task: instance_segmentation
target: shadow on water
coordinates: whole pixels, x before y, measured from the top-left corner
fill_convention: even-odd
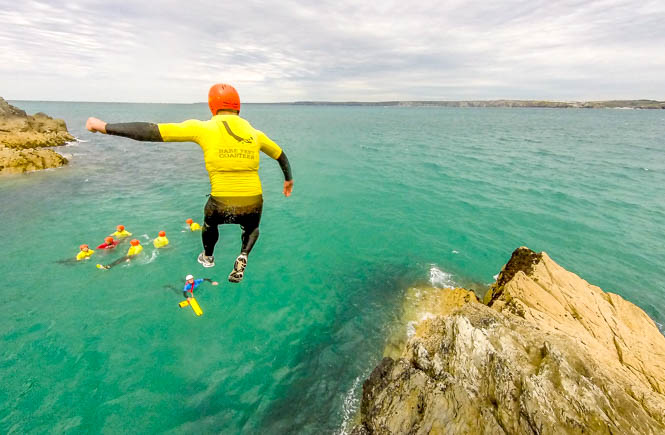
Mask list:
[[[404,290],[417,279],[416,271],[404,273],[405,270],[414,270],[406,266],[380,265],[376,270],[369,272],[367,279],[362,282],[347,282],[347,301],[336,310],[334,321],[331,325],[310,332],[306,338],[300,352],[295,358],[294,365],[297,369],[293,373],[290,382],[279,386],[275,399],[271,401],[256,429],[264,430],[269,433],[314,433],[339,431],[343,423],[339,416],[356,410],[343,410],[348,395],[360,395],[362,382],[380,359],[387,335],[387,328],[398,317]],[[340,281],[349,280],[341,275]]]

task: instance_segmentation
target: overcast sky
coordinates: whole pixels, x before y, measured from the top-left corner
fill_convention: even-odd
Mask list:
[[[614,0],[446,1],[326,1],[147,1],[117,2],[90,0],[0,1],[0,96],[13,99],[93,101],[192,102],[206,101],[208,87],[217,81],[234,84],[245,102],[283,102],[304,100],[361,101],[487,99],[499,98],[569,100],[648,98],[665,100],[665,1]]]

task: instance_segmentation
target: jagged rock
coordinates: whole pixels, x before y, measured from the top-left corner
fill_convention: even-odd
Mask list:
[[[425,319],[417,325],[400,358],[386,357],[364,383],[360,424],[353,433],[460,433],[509,434],[610,433],[665,434],[665,397],[663,393],[665,339],[654,323],[642,310],[616,295],[606,293],[559,266],[544,253],[537,254],[525,248],[518,248],[485,297],[486,305],[472,300],[448,314]],[[440,297],[458,299],[458,295],[443,291]]]
[[[0,118],[15,117],[27,117],[26,112],[12,105],[7,102],[0,96]]]
[[[401,317],[398,323],[400,327],[395,329],[389,338],[384,350],[383,357],[388,356],[394,358],[399,358],[405,349],[407,339],[416,333],[416,326],[424,320],[436,316],[449,314],[458,308],[470,302],[477,302],[477,297],[472,291],[460,288],[446,289],[431,287],[411,287],[406,292],[403,304]],[[406,326],[406,335],[404,330],[401,326]]]
[[[0,174],[20,173],[37,170],[59,167],[64,165],[68,162],[66,158],[55,152],[53,150],[40,148],[34,149],[27,149],[19,150],[0,146]]]
[[[614,370],[616,376],[624,376],[629,383],[646,384],[661,394],[665,394],[665,339],[653,321],[638,307],[615,294],[603,292],[599,287],[590,284],[578,276],[564,269],[549,258],[546,253],[536,254],[524,246],[515,251],[484,299],[488,305],[498,311],[506,311],[528,320],[546,331],[561,332],[576,339],[584,350],[602,360],[608,370]]]
[[[0,97],[0,173],[14,173],[63,166],[68,160],[51,150],[32,148],[59,146],[76,139],[67,130],[65,122],[60,119],[54,119],[43,113],[38,113],[33,116],[28,116],[24,111],[13,106]]]

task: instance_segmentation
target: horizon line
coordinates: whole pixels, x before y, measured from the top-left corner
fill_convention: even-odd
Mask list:
[[[375,101],[365,100],[345,100],[341,101],[329,100],[304,100],[273,102],[243,102],[243,104],[287,105],[300,104],[335,104],[339,105],[346,104],[372,104],[376,105],[385,104],[408,103],[454,103],[477,102],[496,102],[500,101],[513,102],[531,102],[554,103],[592,103],[613,102],[636,101],[645,101],[661,103],[665,103],[665,100],[646,98],[597,99],[587,100],[580,99],[568,100],[526,99],[497,98],[492,99],[479,99],[421,100],[414,99],[394,100],[379,100]],[[130,101],[99,101],[77,100],[53,100],[31,99],[4,99],[8,101],[28,102],[81,103],[128,104],[150,104],[187,105],[208,104],[204,101],[196,102],[152,102]]]

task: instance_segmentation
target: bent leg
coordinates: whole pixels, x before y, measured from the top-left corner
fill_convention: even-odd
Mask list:
[[[242,240],[241,254],[249,255],[251,251],[259,236],[259,230],[258,226],[252,227],[241,226],[242,230],[241,240]]]
[[[218,240],[219,236],[218,228],[217,224],[211,224],[205,220],[202,230],[202,240],[204,251],[206,256],[213,256],[215,246]]]
[[[259,236],[259,226],[261,217],[263,200],[261,195],[250,197],[247,204],[243,207],[242,211],[236,215],[235,223],[239,224],[242,230],[241,239],[242,242],[241,253],[236,259],[233,270],[229,275],[228,281],[235,283],[239,283],[243,278],[245,268],[247,264],[247,258]]]
[[[206,256],[213,256],[215,246],[219,238],[218,225],[218,211],[211,196],[208,200],[204,209],[204,223],[202,229],[202,242]]]
[[[262,202],[255,206],[255,208],[249,213],[244,215],[238,220],[242,230],[241,239],[242,241],[241,254],[249,255],[259,236],[259,227],[262,211]]]
[[[128,261],[130,257],[129,256],[125,256],[120,258],[119,258],[114,261],[107,266],[107,268],[110,268],[115,266],[123,262]]]

